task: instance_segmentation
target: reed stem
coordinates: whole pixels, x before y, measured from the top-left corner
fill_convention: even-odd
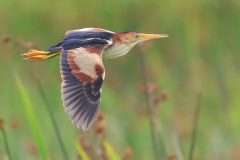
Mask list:
[[[7,135],[3,126],[0,128],[0,129],[2,133],[3,137],[4,144],[8,157],[9,160],[12,160],[12,156],[11,156],[9,144],[7,139]]]
[[[193,160],[194,148],[195,148],[196,140],[197,129],[200,112],[201,104],[201,97],[202,99],[201,93],[198,94],[197,103],[195,109],[195,111],[193,119],[192,134],[190,148],[189,154],[189,158],[187,159],[192,160]]]
[[[150,130],[152,143],[153,147],[152,145],[154,151],[155,159],[158,160],[162,157],[160,149],[158,143],[158,136],[157,131],[155,127],[154,120],[154,114],[151,96],[151,94],[148,89],[148,73],[144,56],[144,53],[140,50],[141,68],[143,80],[144,89],[144,93],[146,100],[147,105],[146,106],[149,117],[150,123]]]
[[[54,130],[56,134],[58,140],[62,153],[65,160],[68,160],[68,156],[67,151],[64,145],[63,140],[60,133],[59,129],[57,125],[56,120],[54,116],[53,112],[49,103],[47,97],[44,92],[43,88],[38,80],[35,79],[36,83],[38,87],[38,89],[44,101],[48,112],[52,123],[53,125]]]

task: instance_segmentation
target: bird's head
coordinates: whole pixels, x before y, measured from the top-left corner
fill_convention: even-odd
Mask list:
[[[169,36],[165,34],[147,34],[135,32],[119,32],[121,33],[116,33],[114,36],[116,42],[121,43],[128,45],[130,45],[138,43],[149,40],[154,39],[162,38],[167,37]]]
[[[135,32],[118,32],[120,33],[115,33],[113,36],[113,45],[106,49],[104,57],[107,58],[114,58],[125,55],[126,54],[130,51],[130,49],[134,47],[136,44],[153,39],[157,39],[167,37],[169,36],[165,34],[147,34]]]

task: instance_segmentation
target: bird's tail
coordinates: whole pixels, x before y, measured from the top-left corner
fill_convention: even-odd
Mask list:
[[[46,51],[32,50],[30,50],[26,53],[22,54],[22,56],[23,56],[25,60],[34,61],[41,61],[53,58],[54,57],[59,55],[60,54],[59,51],[48,51],[44,52]]]

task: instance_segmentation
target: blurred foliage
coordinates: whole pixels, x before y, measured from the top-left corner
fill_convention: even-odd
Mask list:
[[[19,93],[22,99],[23,103],[23,105],[20,104],[19,106],[23,106],[25,107],[24,109],[26,113],[28,120],[32,129],[33,134],[35,138],[35,140],[38,146],[41,158],[42,159],[47,159],[46,146],[44,142],[44,139],[42,135],[42,132],[39,126],[39,121],[36,117],[33,107],[26,90],[21,81],[21,80],[17,74],[15,76],[15,81],[16,79],[17,86],[19,90]]]
[[[87,154],[84,150],[80,143],[76,143],[76,147],[80,157],[82,160],[90,160],[89,156]]]
[[[162,143],[170,159],[183,157],[187,158],[190,150],[192,127],[198,94],[202,94],[200,112],[196,137],[196,142],[193,155],[194,159],[216,159],[220,160],[239,159],[240,141],[240,101],[239,97],[240,91],[240,49],[239,45],[240,39],[240,0],[200,0],[196,1],[188,0],[167,0],[163,1],[155,0],[120,0],[116,1],[110,0],[68,0],[63,1],[51,0],[0,0],[0,35],[1,41],[0,46],[1,50],[0,57],[0,103],[0,117],[4,119],[5,126],[12,158],[20,160],[30,160],[40,156],[37,144],[32,133],[31,121],[26,114],[26,107],[22,102],[23,94],[19,93],[14,73],[17,73],[21,81],[21,85],[26,91],[25,99],[29,99],[34,110],[34,114],[46,146],[49,159],[63,159],[60,148],[50,118],[33,77],[33,73],[44,87],[45,92],[49,102],[52,107],[66,147],[71,159],[76,159],[77,153],[74,142],[87,133],[88,142],[94,147],[98,146],[99,141],[94,130],[84,133],[73,126],[67,115],[63,110],[60,94],[60,79],[58,58],[42,62],[30,63],[22,60],[19,54],[23,53],[30,48],[46,49],[57,42],[64,36],[64,32],[71,29],[90,27],[99,27],[114,31],[135,31],[149,33],[164,33],[169,34],[170,38],[150,42],[145,45],[144,56],[148,73],[148,80],[158,88],[152,94],[152,98],[155,102],[165,93],[170,97],[165,101],[161,101],[155,105],[156,120],[159,132],[161,132]],[[132,159],[137,160],[154,159],[154,155],[149,130],[149,118],[146,112],[146,104],[143,92],[143,81],[139,51],[136,46],[127,56],[116,59],[105,61],[106,79],[103,88],[101,111],[105,117],[105,137],[120,156],[128,146],[133,151]],[[0,136],[0,159],[6,156],[3,142]]]
[[[109,158],[109,159],[114,160],[121,160],[121,159],[114,149],[113,148],[111,144],[107,141],[105,141],[107,140],[103,141],[103,145]]]

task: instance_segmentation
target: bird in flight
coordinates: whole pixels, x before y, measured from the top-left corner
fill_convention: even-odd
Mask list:
[[[99,28],[85,28],[81,29],[67,31],[62,41],[52,46],[46,51],[31,50],[28,52],[23,54],[25,60],[36,61],[46,60],[60,55],[60,70],[62,82],[61,85],[61,93],[64,109],[68,114],[75,125],[85,131],[91,127],[99,110],[101,98],[101,89],[105,75],[105,70],[102,59],[108,59],[120,57],[126,54],[137,44],[151,39],[155,39],[167,37],[165,34],[146,34],[135,32],[122,32],[114,33],[114,32]]]

